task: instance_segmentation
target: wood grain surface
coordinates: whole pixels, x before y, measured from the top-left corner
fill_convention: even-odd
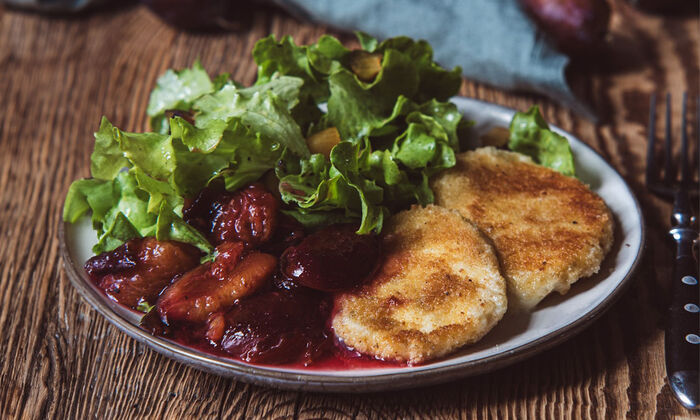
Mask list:
[[[362,395],[330,395],[281,391],[240,383],[193,370],[153,352],[112,327],[79,296],[68,280],[59,257],[57,233],[63,199],[71,181],[88,175],[94,132],[102,115],[126,130],[145,130],[147,97],[158,75],[168,68],[188,66],[198,57],[211,73],[230,71],[235,79],[250,85],[257,71],[249,54],[256,40],[270,33],[293,35],[298,42],[312,42],[331,29],[300,21],[271,10],[255,14],[245,32],[221,34],[186,34],[168,27],[139,5],[69,17],[47,17],[0,8],[0,351],[0,417],[5,418],[333,418],[631,418],[686,418],[694,415],[676,403],[665,377],[662,326],[671,273],[671,250],[665,238],[670,205],[646,193],[642,181],[649,94],[671,91],[676,99],[674,113],[677,122],[681,91],[698,92],[700,32],[697,17],[662,17],[645,14],[616,1],[609,50],[572,68],[573,88],[589,101],[601,119],[595,124],[539,96],[509,93],[465,80],[462,94],[521,109],[540,103],[547,120],[573,132],[603,155],[627,180],[642,203],[649,230],[645,256],[629,290],[602,318],[576,337],[533,358],[492,373],[434,387],[408,391]]]

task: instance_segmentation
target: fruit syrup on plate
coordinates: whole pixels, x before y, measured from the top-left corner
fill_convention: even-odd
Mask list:
[[[158,241],[151,237],[132,239],[114,250],[100,254],[87,261],[85,268],[91,280],[107,297],[132,310],[148,311],[140,325],[152,334],[166,337],[208,353],[262,365],[309,366],[315,369],[341,369],[391,367],[398,364],[368,358],[347,348],[335,338],[330,328],[334,294],[354,290],[376,271],[381,258],[381,241],[377,235],[357,235],[353,224],[331,225],[311,233],[294,219],[281,213],[279,200],[258,183],[228,193],[220,184],[206,187],[193,199],[185,201],[183,219],[204,234],[217,249],[213,260],[199,264],[201,253],[190,245],[169,241]]]

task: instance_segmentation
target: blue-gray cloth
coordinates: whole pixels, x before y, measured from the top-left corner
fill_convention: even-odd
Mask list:
[[[281,5],[306,18],[344,30],[360,30],[381,39],[399,35],[428,40],[434,49],[436,61],[447,67],[461,66],[464,77],[504,89],[535,92],[548,96],[582,114],[591,117],[590,111],[576,99],[568,85],[564,73],[570,58],[555,50],[546,40],[520,7],[517,0],[276,0]]]

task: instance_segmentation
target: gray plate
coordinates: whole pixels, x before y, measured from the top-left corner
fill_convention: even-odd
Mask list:
[[[620,175],[600,156],[578,139],[557,128],[553,128],[569,139],[574,154],[579,177],[605,200],[615,217],[616,224],[614,245],[598,275],[577,282],[566,296],[553,295],[544,300],[529,316],[506,316],[484,339],[453,354],[445,359],[419,366],[335,370],[290,368],[252,365],[235,360],[211,355],[147,333],[137,327],[139,315],[123,308],[105,297],[88,279],[82,268],[85,261],[92,255],[91,248],[96,240],[87,218],[75,224],[60,223],[60,239],[61,251],[69,278],[76,289],[90,304],[110,322],[126,334],[164,355],[201,370],[247,382],[286,389],[333,392],[363,392],[424,386],[487,372],[524,359],[564,341],[579,332],[604,312],[614,301],[629,282],[633,271],[640,260],[644,239],[644,226],[638,202]],[[514,111],[500,106],[468,98],[454,98],[454,102],[467,118],[475,121],[474,132],[480,133],[494,126],[507,127]]]

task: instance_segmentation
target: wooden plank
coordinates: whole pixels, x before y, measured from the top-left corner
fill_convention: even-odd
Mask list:
[[[698,17],[663,18],[641,13],[622,2],[615,3],[611,49],[598,59],[576,64],[571,73],[574,89],[588,99],[602,118],[596,125],[540,96],[510,93],[466,81],[461,93],[520,109],[539,103],[549,121],[573,132],[597,150],[619,170],[641,200],[649,226],[649,249],[631,288],[609,312],[580,335],[533,358],[489,374],[424,389],[354,396],[288,392],[248,385],[198,372],[154,353],[113,328],[78,296],[66,278],[58,254],[57,230],[64,195],[71,180],[88,175],[92,136],[103,114],[128,131],[147,128],[146,98],[158,75],[168,68],[187,66],[198,57],[211,73],[228,72],[245,84],[253,83],[256,70],[249,53],[255,41],[269,33],[293,35],[298,42],[311,42],[330,30],[269,11],[255,13],[246,32],[219,34],[188,34],[169,29],[140,5],[76,18],[49,18],[0,8],[0,95],[3,113],[0,123],[0,307],[0,411],[2,418],[173,418],[447,418],[640,418],[690,416],[674,399],[664,377],[662,323],[669,282],[671,253],[664,241],[670,206],[646,193],[643,184],[646,118],[649,94],[671,91],[678,100],[682,91],[699,92]]]

